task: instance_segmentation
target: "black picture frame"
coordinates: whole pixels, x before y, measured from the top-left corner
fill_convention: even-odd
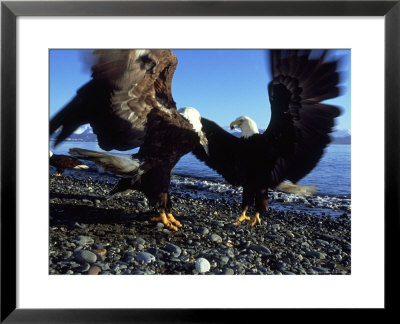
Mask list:
[[[16,309],[16,276],[16,197],[16,166],[17,162],[16,149],[16,38],[16,19],[20,16],[384,16],[385,22],[385,194],[385,310],[396,308],[395,295],[399,280],[395,272],[394,262],[398,251],[391,252],[395,247],[391,240],[399,237],[399,151],[400,64],[400,0],[390,1],[318,1],[146,1],[65,1],[2,1],[1,6],[1,199],[1,322],[8,323],[134,323],[163,322],[168,323],[233,322],[240,318],[243,313],[251,311],[251,318],[257,318],[262,310],[224,309],[213,310],[211,315],[207,310],[181,309]]]

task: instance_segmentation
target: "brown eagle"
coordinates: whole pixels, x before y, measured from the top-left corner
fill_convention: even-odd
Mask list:
[[[171,202],[169,194],[170,178],[172,170],[181,157],[191,151],[200,143],[206,153],[207,141],[202,132],[199,113],[194,109],[188,109],[182,116],[178,111],[171,92],[172,78],[177,65],[177,59],[170,50],[124,50],[105,49],[94,51],[95,62],[92,66],[92,79],[78,90],[76,95],[50,122],[50,135],[61,127],[61,131],[56,140],[55,145],[67,138],[76,128],[83,124],[89,123],[97,137],[99,146],[104,150],[128,150],[140,147],[138,153],[127,159],[110,154],[79,149],[71,149],[70,153],[82,158],[92,160],[103,168],[122,177],[113,192],[123,191],[127,189],[140,190],[146,195],[150,203],[157,207],[159,214],[151,220],[160,221],[173,231],[182,226],[171,213]]]
[[[208,156],[198,146],[193,153],[200,159],[223,176],[231,185],[243,187],[242,204],[242,213],[234,224],[238,224],[245,220],[250,220],[252,227],[256,224],[261,224],[260,214],[268,212],[268,189],[275,189],[284,179],[296,183],[314,168],[322,156],[325,148],[330,141],[329,135],[334,125],[334,119],[340,115],[340,108],[321,102],[338,96],[340,92],[339,85],[338,60],[326,60],[327,51],[313,53],[305,50],[271,50],[270,65],[273,78],[268,87],[269,99],[271,107],[271,119],[268,127],[261,135],[254,121],[245,116],[240,117],[231,123],[231,128],[239,127],[242,131],[242,136],[238,138],[225,130],[212,121],[202,118],[203,131],[208,140]],[[255,203],[255,216],[251,218],[245,214],[250,207]]]
[[[60,154],[54,154],[54,153],[50,151],[49,155],[50,155],[49,163],[56,168],[57,172],[56,176],[61,176],[65,169],[88,169],[89,167],[81,162],[81,161],[74,157],[69,156]]]

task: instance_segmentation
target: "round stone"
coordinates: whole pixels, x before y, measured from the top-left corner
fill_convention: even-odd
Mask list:
[[[208,260],[204,258],[198,258],[196,261],[195,266],[196,270],[200,273],[204,273],[209,271],[210,269],[210,264]]]
[[[88,274],[93,275],[98,275],[100,273],[101,269],[99,266],[91,266],[88,272]]]
[[[221,243],[222,241],[221,235],[220,237],[218,234],[211,234],[210,238],[212,242]]]
[[[225,268],[222,273],[226,275],[234,275],[234,270],[230,268]]]
[[[75,258],[81,263],[93,263],[97,261],[97,257],[96,254],[90,251],[86,250],[81,250],[74,253]]]
[[[147,252],[139,252],[136,256],[136,260],[140,262],[142,261],[146,264],[147,264],[155,260],[155,256]]]
[[[164,247],[167,251],[171,252],[174,257],[179,257],[181,253],[182,252],[180,247],[178,246],[173,244],[167,243]]]
[[[209,229],[206,227],[200,227],[197,232],[201,235],[207,235],[209,233]]]

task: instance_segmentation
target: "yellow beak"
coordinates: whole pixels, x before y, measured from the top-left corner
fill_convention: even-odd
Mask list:
[[[239,126],[239,122],[240,121],[236,120],[230,123],[230,129],[232,130],[238,126]]]
[[[200,143],[203,147],[207,155],[209,155],[208,141],[204,134],[202,133],[201,132],[200,139]]]

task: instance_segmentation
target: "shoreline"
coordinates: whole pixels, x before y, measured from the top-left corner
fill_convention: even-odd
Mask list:
[[[75,178],[68,176],[57,177],[50,175],[49,274],[184,274],[239,274],[284,275],[295,274],[351,274],[351,211],[339,210],[339,216],[333,217],[319,212],[317,207],[308,212],[297,208],[302,202],[295,202],[292,207],[281,211],[279,206],[286,205],[285,199],[278,200],[279,193],[272,192],[273,197],[268,215],[262,217],[262,225],[252,228],[246,224],[232,225],[240,213],[240,200],[235,199],[239,193],[220,186],[210,187],[202,183],[201,191],[217,190],[210,197],[193,194],[199,192],[199,186],[190,179],[180,176],[174,177],[171,186],[171,196],[174,216],[184,225],[177,233],[166,229],[163,224],[149,221],[154,214],[143,194],[136,192],[128,196],[103,199],[113,186],[112,179]],[[195,263],[200,257],[208,260],[209,271],[196,267]]]

